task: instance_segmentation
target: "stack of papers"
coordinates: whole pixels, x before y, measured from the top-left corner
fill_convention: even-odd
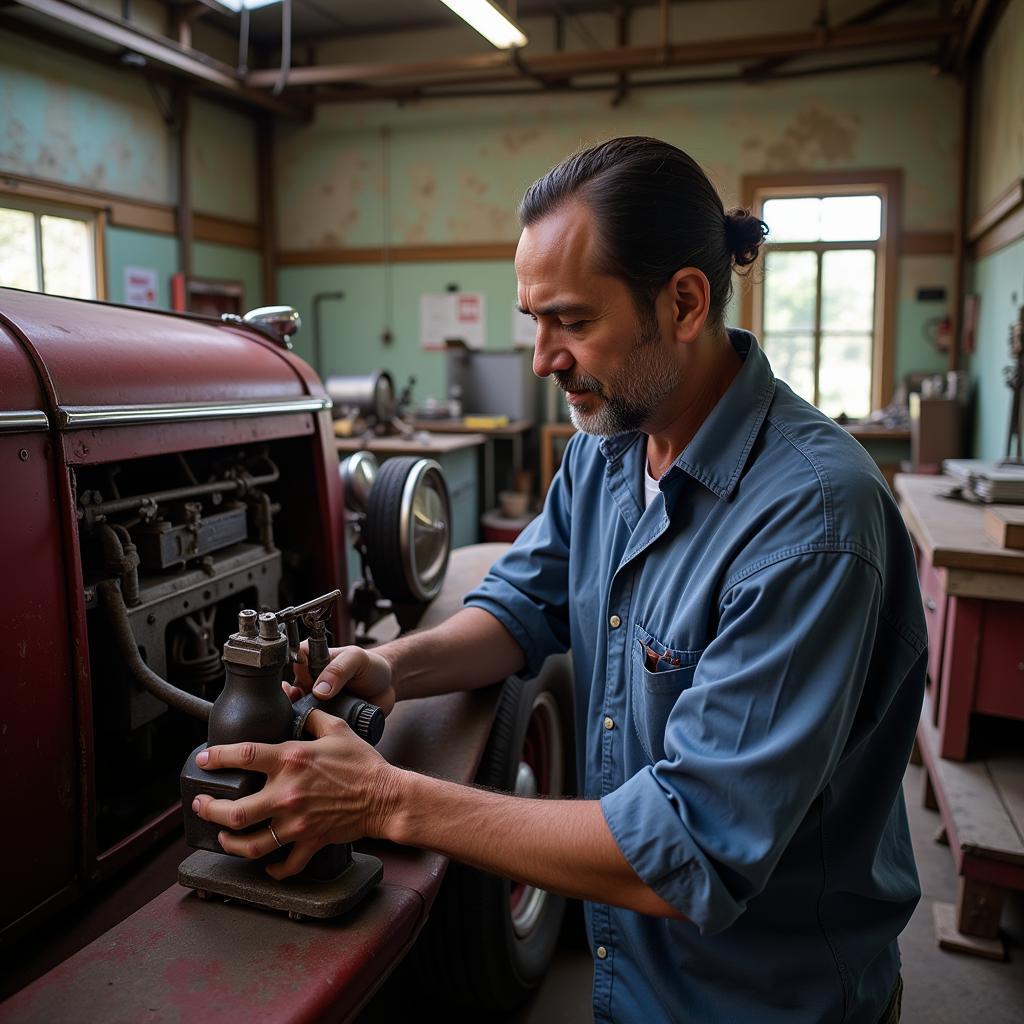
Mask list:
[[[1005,464],[995,461],[971,459],[953,459],[943,461],[943,470],[960,484],[968,496],[987,503],[1024,503],[1024,465]]]

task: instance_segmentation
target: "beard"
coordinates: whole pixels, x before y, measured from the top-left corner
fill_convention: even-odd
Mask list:
[[[639,313],[633,346],[624,365],[605,383],[585,373],[560,371],[553,374],[555,384],[563,391],[594,393],[600,400],[597,409],[587,413],[569,404],[570,419],[576,429],[589,434],[607,437],[638,430],[649,422],[658,407],[680,382],[681,376],[678,366],[665,360],[654,310]]]

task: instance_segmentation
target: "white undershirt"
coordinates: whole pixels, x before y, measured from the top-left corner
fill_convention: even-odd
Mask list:
[[[651,475],[646,457],[644,460],[644,479],[645,501],[645,507],[649,507],[656,496],[660,493],[659,480]]]

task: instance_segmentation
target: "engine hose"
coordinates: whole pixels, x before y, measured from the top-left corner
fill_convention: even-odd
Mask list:
[[[129,606],[139,605],[139,581],[138,576],[139,556],[128,531],[120,525],[112,526],[106,523],[97,523],[95,529],[104,555],[106,571],[117,573],[124,589],[125,603]]]
[[[111,579],[97,584],[97,592],[107,617],[116,648],[135,681],[160,701],[177,710],[204,721],[208,721],[213,703],[178,688],[152,671],[142,658],[132,631],[125,602],[117,583]]]

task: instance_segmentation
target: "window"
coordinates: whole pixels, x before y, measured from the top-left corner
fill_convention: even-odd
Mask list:
[[[748,178],[747,202],[771,229],[764,250],[764,268],[744,301],[746,320],[759,337],[776,375],[829,416],[856,419],[885,404],[891,396],[891,324],[886,299],[893,287],[886,274],[896,266],[889,249],[892,239],[893,192],[898,191],[898,176],[888,171],[887,181],[857,183],[852,176],[801,175],[802,181],[790,184],[763,182],[753,188]]]
[[[97,234],[96,215],[91,211],[78,211],[62,207],[25,203],[21,200],[0,195],[0,285],[78,298],[97,298]]]

